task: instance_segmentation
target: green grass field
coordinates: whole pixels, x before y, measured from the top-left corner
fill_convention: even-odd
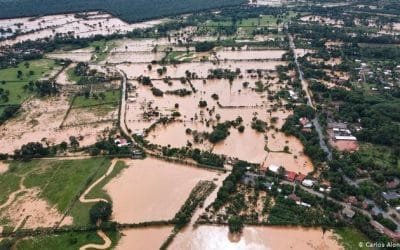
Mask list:
[[[8,68],[0,70],[0,88],[10,91],[8,102],[0,101],[0,105],[10,105],[21,104],[27,98],[33,94],[28,91],[24,91],[23,86],[25,85],[30,81],[34,81],[44,77],[50,73],[56,66],[54,60],[42,59],[38,60],[33,60],[20,63],[17,67]],[[22,72],[19,78],[18,76],[18,71]],[[31,70],[34,74],[29,74]]]
[[[20,250],[35,250],[39,249],[44,250],[55,250],[53,249],[62,250],[79,249],[83,245],[91,243],[98,244],[102,244],[103,242],[101,238],[94,232],[71,232],[69,233],[64,233],[59,235],[43,236],[38,236],[30,238],[26,238],[19,241],[16,245],[15,249]],[[117,243],[120,237],[120,232],[106,232],[107,236],[111,239],[113,248]]]
[[[92,97],[88,98],[84,96],[77,96],[74,100],[72,104],[73,108],[99,105],[113,103],[118,104],[118,103],[120,99],[120,90],[115,89],[117,90],[108,90],[104,92],[105,98],[103,99],[99,97],[96,99]],[[99,93],[96,94],[99,96]]]
[[[363,249],[371,249],[367,247],[366,248],[365,243],[365,242],[369,242],[369,239],[364,235],[356,229],[350,228],[339,228],[341,229],[337,229],[333,230],[342,238],[338,240],[346,250]],[[360,247],[359,243],[361,242],[365,244]]]
[[[103,189],[106,184],[119,174],[123,169],[127,167],[125,163],[119,160],[116,164],[112,173],[95,186],[91,191],[85,198],[102,198],[112,202],[112,201],[107,192]],[[71,210],[69,215],[74,218],[74,225],[79,226],[86,225],[90,223],[89,213],[88,212],[93,205],[89,203],[83,203],[77,202]],[[93,180],[96,180],[102,176],[106,171],[99,171]]]
[[[16,67],[9,68],[0,70],[0,80],[8,82],[9,81],[21,81],[25,82],[38,80],[38,79],[47,75],[50,71],[54,69],[55,65],[55,61],[47,59],[42,59],[38,60],[34,60],[30,61],[22,62]],[[18,71],[22,71],[21,77],[18,78]],[[29,65],[27,68],[24,63],[28,63]],[[32,75],[28,72],[33,71],[34,74]]]

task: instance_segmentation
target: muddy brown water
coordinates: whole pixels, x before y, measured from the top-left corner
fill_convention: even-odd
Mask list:
[[[201,180],[212,180],[218,177],[218,173],[213,171],[171,163],[152,158],[147,158],[143,160],[124,160],[130,166],[123,170],[118,177],[115,178],[105,186],[105,189],[111,197],[114,205],[113,220],[122,223],[134,223],[147,221],[164,220],[168,220],[173,218],[188,197],[193,187]]]
[[[172,227],[155,227],[153,228],[141,228],[125,230],[121,232],[122,236],[116,248],[118,250],[130,250],[134,249],[143,250],[150,250],[159,249],[159,248],[172,231]]]
[[[203,249],[212,250],[228,249],[229,250],[240,250],[293,249],[304,250],[308,249],[329,250],[343,249],[336,240],[337,236],[329,231],[323,234],[321,229],[309,229],[298,227],[245,227],[242,236],[233,236],[229,234],[228,227],[216,226],[200,226],[196,229],[188,230],[178,234],[169,249],[177,250],[180,249],[203,250]]]

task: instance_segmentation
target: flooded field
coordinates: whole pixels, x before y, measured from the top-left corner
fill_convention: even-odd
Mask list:
[[[171,232],[172,227],[163,227],[145,228],[124,230],[121,232],[122,236],[116,248],[118,250],[131,250],[133,245],[135,249],[146,250],[150,250],[159,249],[162,244],[167,238]]]
[[[46,55],[47,58],[54,59],[59,59],[70,60],[74,62],[88,62],[91,60],[94,51],[91,49],[78,49],[80,50],[67,51],[69,52],[63,51],[57,51],[47,54]]]
[[[238,250],[252,249],[256,250],[267,249],[319,249],[330,250],[343,249],[336,240],[336,235],[329,231],[323,234],[322,229],[310,229],[291,227],[245,227],[242,237],[235,236],[231,236],[227,227],[211,226],[200,226],[196,229],[190,230],[186,230],[182,233],[178,234],[169,249],[185,249],[200,250],[204,249],[215,250],[221,249]]]
[[[255,131],[248,127],[243,134],[234,129],[230,129],[230,135],[223,141],[216,144],[211,152],[218,154],[222,154],[228,156],[233,157],[253,163],[262,163],[268,153],[264,149],[265,142],[263,134]]]
[[[246,50],[234,51],[227,49],[224,50],[216,52],[216,56],[221,60],[254,60],[273,59],[281,59],[284,53],[288,52],[284,50]]]
[[[281,65],[286,65],[287,63],[283,61],[277,61],[262,60],[258,61],[229,61],[216,65],[211,62],[196,62],[181,64],[179,66],[175,65],[167,65],[166,76],[183,77],[187,71],[194,73],[200,78],[207,78],[210,69],[214,69],[221,68],[235,70],[238,68],[243,72],[244,78],[250,77],[250,74],[245,74],[246,70],[258,69],[271,70],[275,70],[276,66]],[[117,65],[117,67],[127,73],[128,79],[135,79],[141,75],[145,75],[156,79],[160,78],[156,70],[149,71],[147,68],[148,63],[140,63],[134,64],[126,63]]]
[[[60,143],[64,141],[68,142],[71,135],[81,139],[79,140],[80,146],[87,146],[96,142],[99,136],[102,137],[108,134],[108,132],[113,126],[112,122],[98,124],[66,127],[61,129],[60,126],[67,111],[70,103],[66,97],[59,97],[41,100],[37,99],[32,99],[23,104],[22,109],[22,115],[8,121],[0,127],[0,142],[1,146],[0,153],[12,153],[15,149],[19,149],[22,145],[31,142],[43,142],[51,145]]]
[[[165,20],[156,20],[132,24],[126,23],[119,19],[108,14],[96,12],[88,12],[90,13],[53,15],[40,17],[31,17],[0,20],[0,27],[7,29],[10,28],[12,32],[7,34],[6,36],[13,36],[18,30],[19,34],[11,39],[0,42],[0,46],[10,45],[29,40],[33,40],[53,37],[56,35],[70,35],[82,37],[88,37],[96,35],[109,35],[115,33],[125,33],[136,28],[145,28],[152,27],[163,22]]]
[[[301,21],[308,22],[315,22],[327,24],[334,25],[340,27],[343,25],[343,21],[342,20],[338,20],[327,17],[317,16],[313,15],[311,16],[305,16],[300,18]]]
[[[177,212],[188,197],[193,187],[201,180],[212,180],[220,177],[217,172],[171,163],[152,158],[147,158],[143,160],[125,160],[129,167],[123,170],[119,176],[115,178],[104,187],[110,195],[114,205],[113,210],[113,220],[122,223],[132,223],[148,221],[167,220],[172,219],[176,212]]]

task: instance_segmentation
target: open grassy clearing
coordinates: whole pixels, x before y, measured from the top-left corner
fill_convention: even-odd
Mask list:
[[[71,232],[58,235],[44,236],[38,236],[30,238],[23,239],[19,241],[16,245],[15,249],[22,250],[34,250],[38,249],[47,250],[55,250],[53,249],[63,250],[78,249],[83,245],[90,243],[97,244],[102,244],[103,242],[101,238],[94,232]],[[107,236],[111,239],[112,243],[111,249],[116,245],[120,237],[119,232],[107,232]]]
[[[105,95],[103,99],[99,94],[96,94],[97,98],[93,96],[87,98],[84,96],[77,96],[74,100],[72,104],[73,109],[74,108],[91,106],[98,105],[114,103],[118,103],[120,99],[120,91],[116,89],[117,90],[108,90],[104,92],[101,92]]]
[[[338,240],[346,250],[359,249],[370,249],[364,245],[364,244],[370,240],[364,235],[356,229],[352,228],[341,228],[335,230],[335,233],[342,237]],[[359,245],[360,242],[364,243],[363,245]]]

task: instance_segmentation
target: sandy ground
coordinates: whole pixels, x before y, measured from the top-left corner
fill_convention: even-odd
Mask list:
[[[25,178],[23,176],[20,181],[20,188],[14,192],[10,194],[7,201],[0,205],[0,210],[6,209],[2,212],[1,217],[5,218],[9,221],[9,225],[14,227],[14,231],[21,227],[22,228],[52,227],[60,221],[63,216],[55,207],[51,207],[47,201],[39,198],[40,193],[40,189],[34,188],[27,189],[24,185]],[[72,217],[68,216],[63,221],[62,225],[67,225],[72,224]]]
[[[16,200],[9,206],[4,214],[6,218],[11,221],[11,225],[15,226],[15,230],[16,229],[21,226],[24,228],[51,227],[61,220],[63,216],[56,208],[50,206],[47,201],[42,199],[38,198],[40,190],[36,189],[27,189],[23,194],[18,196]],[[63,221],[62,225],[67,225],[72,224],[72,217],[67,216]]]
[[[68,127],[61,129],[59,127],[67,111],[69,104],[68,97],[61,96],[42,100],[38,99],[32,99],[23,104],[21,115],[8,121],[0,127],[0,146],[1,144],[0,153],[13,153],[14,150],[29,142],[39,142],[43,140],[50,145],[60,143],[64,141],[68,142],[70,136],[83,136],[83,140],[79,141],[81,146],[87,146],[93,144],[98,140],[99,136],[107,135],[109,130],[113,127],[112,122],[74,127]]]
[[[5,162],[0,161],[0,174],[7,172],[9,167],[9,164]]]
[[[129,167],[123,170],[119,176],[115,178],[109,183],[105,187],[113,202],[114,206],[113,220],[122,223],[134,223],[139,222],[171,219],[180,208],[189,195],[193,187],[201,180],[211,180],[219,175],[212,171],[170,163],[152,158],[147,158],[143,160],[125,160]]]
[[[327,231],[324,235],[321,229],[312,229],[284,227],[245,227],[243,234],[239,239],[238,236],[230,236],[228,227],[208,226],[200,226],[192,231],[187,231],[177,236],[171,245],[169,249],[184,249],[199,250],[206,249],[210,250],[229,249],[241,250],[250,249],[297,249],[301,250],[310,249],[326,250],[343,249],[336,240],[336,236],[331,232]]]
[[[172,227],[156,227],[154,228],[143,228],[124,230],[121,232],[122,236],[116,248],[118,250],[132,250],[130,249],[150,250],[159,249],[162,244],[167,238],[171,232]]]

